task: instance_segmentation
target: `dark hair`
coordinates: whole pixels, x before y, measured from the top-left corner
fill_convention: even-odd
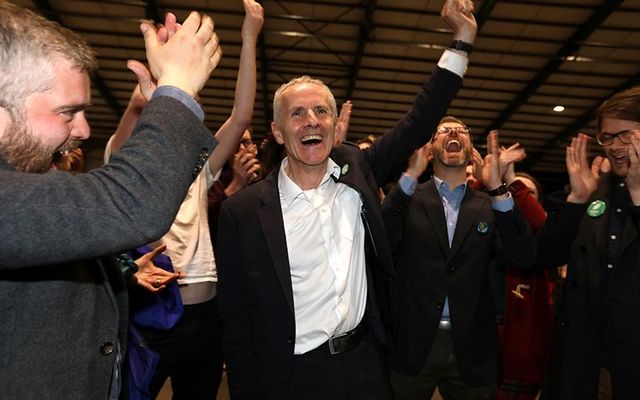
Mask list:
[[[637,122],[640,122],[640,86],[636,86],[629,89],[619,92],[601,104],[597,111],[598,123],[598,128],[601,129],[602,119],[605,118],[613,118]]]

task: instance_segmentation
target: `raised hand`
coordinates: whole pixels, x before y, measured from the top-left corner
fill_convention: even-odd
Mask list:
[[[144,37],[150,71],[160,86],[167,85],[178,87],[189,95],[195,97],[205,84],[220,60],[222,55],[217,36],[213,30],[214,26],[213,20],[208,16],[203,16],[193,11],[175,33],[165,42],[161,41],[166,37],[161,32],[160,36],[157,30],[150,24],[142,22],[141,27]]]
[[[161,245],[150,252],[145,254],[139,258],[135,260],[138,270],[133,276],[137,284],[142,287],[151,292],[157,292],[166,288],[169,283],[181,277],[181,273],[172,273],[156,266],[152,261],[155,257],[166,249],[166,245]]]
[[[502,173],[502,178],[503,182],[509,184],[516,179],[514,163],[521,161],[526,157],[526,153],[524,148],[520,147],[519,142],[507,148],[502,147],[500,151],[499,159],[500,169]]]
[[[242,28],[242,41],[252,40],[256,41],[263,25],[264,19],[264,12],[262,6],[254,0],[243,0],[243,4],[245,12],[245,17]]]
[[[488,152],[484,160],[484,167],[482,171],[482,181],[488,190],[492,190],[498,188],[503,183],[502,178],[502,172],[500,169],[498,130],[493,130],[488,134],[487,141],[487,148]]]
[[[415,180],[417,180],[423,174],[427,167],[429,161],[431,157],[431,150],[432,146],[431,141],[415,151],[410,158],[406,172],[410,176]]]
[[[629,166],[625,180],[633,204],[637,206],[640,205],[640,131],[634,131],[631,140],[631,144],[628,149]]]
[[[446,24],[453,30],[453,40],[461,40],[469,43],[473,43],[475,39],[477,31],[477,24],[473,14],[474,10],[474,6],[472,0],[446,0],[442,10],[441,15]]]
[[[348,131],[350,118],[352,110],[352,105],[351,100],[347,100],[342,104],[340,113],[337,120],[336,124],[334,140],[334,145],[342,143],[346,138]]]
[[[484,160],[482,156],[479,151],[475,148],[472,148],[472,156],[471,161],[473,165],[473,175],[476,180],[481,182],[482,180],[482,173],[484,166]]]
[[[570,145],[566,149],[566,164],[570,182],[571,190],[567,198],[567,202],[578,203],[585,203],[596,189],[598,184],[600,173],[604,158],[599,156],[594,159],[590,168],[587,161],[587,145],[589,137],[581,133],[577,137],[573,138]]]

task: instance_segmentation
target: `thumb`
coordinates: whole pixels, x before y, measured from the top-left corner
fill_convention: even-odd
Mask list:
[[[129,60],[127,63],[127,68],[133,72],[136,76],[140,86],[140,90],[145,99],[145,100],[149,101],[155,89],[155,85],[152,78],[151,73],[145,65],[140,62],[136,60]]]
[[[149,23],[144,22],[140,24],[140,29],[143,34],[144,41],[145,43],[145,47],[147,50],[154,49],[158,46],[158,41],[156,29]]]

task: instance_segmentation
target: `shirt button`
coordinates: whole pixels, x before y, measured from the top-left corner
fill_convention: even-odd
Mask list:
[[[617,236],[616,238],[616,235],[612,235],[609,237],[613,240],[616,240]]]
[[[100,350],[101,354],[107,356],[113,353],[115,345],[111,342],[105,342],[101,345]]]
[[[614,268],[613,267],[613,265],[611,264],[607,264],[607,268],[610,269]]]
[[[624,181],[623,183],[622,181],[619,185],[620,187],[624,187],[625,185]]]
[[[621,208],[617,208],[616,211],[617,213],[621,213],[622,211],[622,209]]]

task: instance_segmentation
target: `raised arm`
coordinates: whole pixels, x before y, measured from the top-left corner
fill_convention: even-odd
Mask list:
[[[212,175],[215,175],[224,164],[237,150],[243,133],[249,126],[252,118],[256,89],[256,44],[264,19],[262,6],[253,0],[243,0],[245,11],[245,17],[242,29],[242,47],[233,108],[231,115],[214,135],[219,143],[208,163]]]

